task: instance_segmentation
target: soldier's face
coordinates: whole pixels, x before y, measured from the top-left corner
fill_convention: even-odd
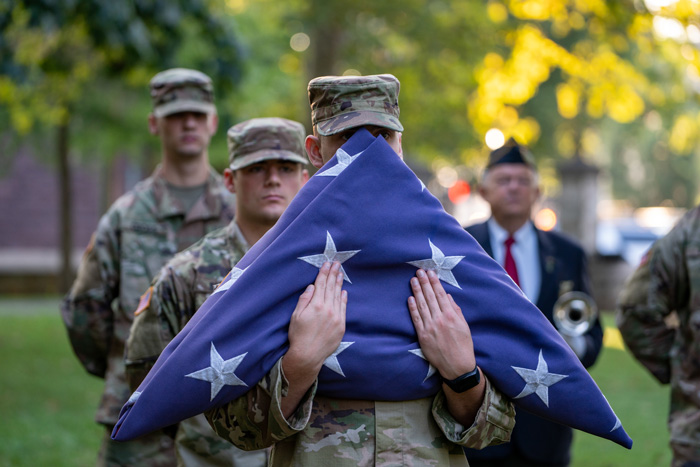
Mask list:
[[[397,154],[403,159],[402,146],[402,134],[398,132],[383,127],[367,125],[363,127],[354,128],[329,136],[315,136],[311,135],[307,137],[306,145],[307,153],[312,163],[315,167],[320,168],[332,158],[340,147],[360,128],[365,128],[375,137],[382,136]]]
[[[524,164],[505,163],[496,165],[490,169],[483,180],[479,190],[483,198],[491,205],[491,209],[496,220],[508,218],[529,218],[533,206],[539,196],[539,190],[535,172]]]
[[[211,138],[216,132],[218,120],[216,115],[196,112],[181,112],[159,118],[153,117],[150,123],[151,133],[159,135],[165,155],[175,157],[195,157],[200,156],[207,151]]]
[[[230,190],[236,194],[236,218],[240,221],[251,223],[252,222],[270,227],[277,221],[297,193],[308,179],[308,173],[299,163],[280,160],[267,160],[244,167],[231,173],[229,168],[225,174]]]

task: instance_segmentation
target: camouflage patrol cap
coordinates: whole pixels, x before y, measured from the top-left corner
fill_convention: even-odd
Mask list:
[[[335,134],[348,129],[366,125],[374,125],[401,132],[403,128],[399,120],[400,111],[398,100],[400,84],[397,78],[389,74],[363,76],[328,76],[315,78],[309,82],[308,92],[312,115],[312,123],[320,135],[327,136]]]
[[[153,114],[157,117],[164,117],[176,113],[188,111],[206,113],[217,113],[213,100],[213,87],[211,79],[200,71],[182,68],[174,68],[160,72],[153,77],[150,83],[150,90],[153,103]]]
[[[524,146],[519,145],[515,139],[511,137],[504,145],[499,148],[494,150],[490,153],[488,163],[486,169],[489,169],[499,164],[508,163],[523,164],[536,171],[536,167],[534,157],[530,151]]]
[[[277,159],[307,164],[304,142],[305,138],[305,130],[302,124],[298,122],[281,118],[254,118],[240,123],[230,128],[227,133],[230,168],[235,170],[266,160]]]

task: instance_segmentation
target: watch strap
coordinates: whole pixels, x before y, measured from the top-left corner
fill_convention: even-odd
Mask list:
[[[455,392],[458,393],[466,392],[476,386],[480,383],[481,377],[479,369],[477,364],[473,370],[462,375],[454,379],[450,380],[442,378],[443,382]]]

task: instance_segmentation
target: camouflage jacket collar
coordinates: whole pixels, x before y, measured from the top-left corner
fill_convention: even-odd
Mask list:
[[[167,181],[163,178],[160,164],[155,170],[152,176],[153,182],[153,189],[156,206],[156,216],[161,220],[169,217],[180,216],[185,216],[185,223],[219,218],[224,208],[224,198],[229,195],[223,183],[223,178],[210,167],[209,174],[205,186],[204,194],[199,198],[187,213],[180,200],[172,194],[168,188]]]
[[[226,233],[231,243],[236,251],[240,251],[246,253],[250,248],[250,246],[245,238],[238,225],[235,218],[226,226]]]

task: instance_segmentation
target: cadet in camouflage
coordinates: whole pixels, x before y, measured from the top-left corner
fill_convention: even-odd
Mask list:
[[[327,262],[321,269],[314,285],[303,294],[292,316],[289,331],[290,348],[263,380],[244,396],[204,413],[215,431],[242,449],[258,449],[272,445],[270,466],[313,466],[436,465],[467,466],[468,462],[460,446],[479,448],[508,441],[514,425],[515,410],[511,402],[493,388],[484,374],[477,386],[459,394],[446,387],[434,397],[411,401],[393,402],[335,399],[316,395],[317,377],[323,361],[339,346],[345,327],[344,318],[347,295],[341,291],[343,281],[338,262],[331,267]],[[399,81],[392,75],[350,77],[323,77],[312,80],[308,89],[315,132],[306,139],[307,154],[314,167],[321,168],[360,126],[377,137],[382,135],[398,155],[402,157],[398,99]],[[449,335],[450,342],[459,342],[447,353],[419,332],[419,340],[425,355],[440,355],[439,361],[431,362],[443,376],[452,379],[476,369],[471,344],[463,345],[470,331],[462,317],[461,323],[454,323],[458,333]],[[435,273],[429,273],[413,279],[411,286],[416,296],[424,296],[431,309],[461,317],[451,306],[447,311],[442,302],[438,304],[434,294],[443,291]],[[444,338],[450,332],[431,321],[421,298],[420,304],[408,308],[427,326]]]
[[[214,172],[208,162],[208,146],[217,124],[210,79],[198,70],[172,69],[157,74],[150,83],[154,107],[149,119],[149,130],[161,140],[162,160],[155,172],[117,200],[101,219],[81,262],[74,284],[62,303],[61,311],[73,349],[88,372],[105,379],[105,387],[95,420],[106,427],[97,465],[174,465],[175,459],[172,438],[161,433],[156,433],[131,442],[119,443],[111,440],[110,435],[122,407],[130,395],[124,372],[124,347],[140,296],[167,260],[208,233],[229,223],[233,216],[233,197],[224,186],[222,177]]]
[[[670,443],[673,455],[672,467],[700,465],[700,383],[697,378],[700,368],[700,329],[697,325],[700,321],[700,207],[696,207],[687,213],[666,236],[656,242],[645,256],[636,270],[628,279],[618,299],[617,323],[625,343],[634,356],[643,364],[660,383],[671,385],[671,400],[669,417]]]
[[[137,388],[161,352],[190,319],[216,287],[247,251],[276,221],[308,178],[304,145],[305,130],[302,124],[281,118],[258,118],[239,123],[228,130],[229,168],[224,171],[225,184],[236,197],[236,218],[226,226],[209,234],[186,250],[174,256],[161,271],[142,298],[126,346],[126,363],[127,375],[132,391]],[[247,452],[238,449],[212,431],[204,417],[202,415],[180,422],[175,439],[178,465],[215,466],[264,466],[267,462],[267,450]]]

